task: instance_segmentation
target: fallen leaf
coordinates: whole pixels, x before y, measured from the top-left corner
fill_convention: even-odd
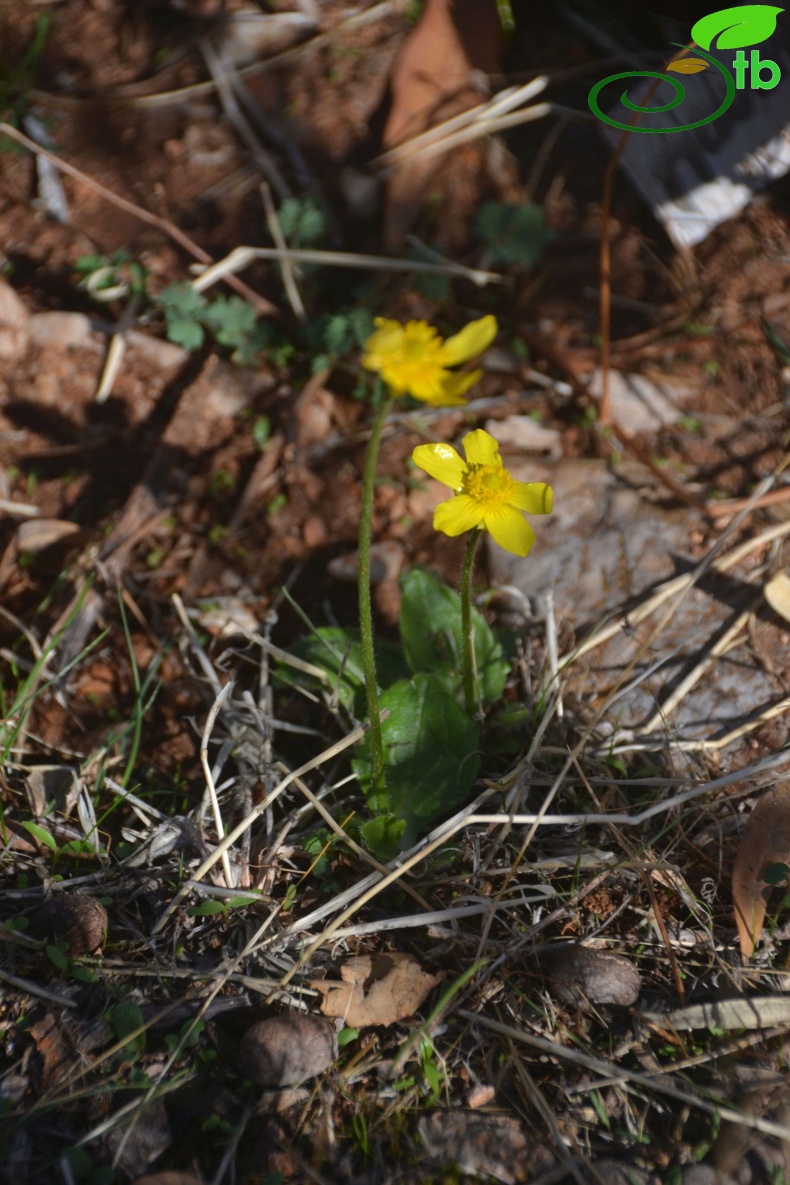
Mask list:
[[[432,975],[422,970],[418,962],[411,954],[404,952],[388,952],[372,956],[368,955],[350,959],[340,968],[341,981],[314,980],[310,985],[324,996],[321,1007],[325,1016],[343,1018],[347,1026],[357,1028],[373,1025],[387,1026],[413,1015],[436,985],[442,980],[443,974]]]
[[[770,579],[764,587],[763,593],[771,608],[786,621],[790,622],[790,576],[784,572],[779,572]]]
[[[405,42],[394,63],[390,83],[392,102],[382,139],[384,149],[389,150],[481,102],[483,97],[473,84],[474,71],[490,73],[497,69],[502,46],[502,33],[495,0],[426,0],[420,20]],[[387,176],[384,237],[386,251],[398,251],[432,181],[441,167],[446,154],[438,153],[415,160],[403,159]]]
[[[41,1084],[46,1088],[63,1076],[72,1068],[75,1060],[73,1048],[66,1035],[65,1029],[52,1014],[47,1013],[42,1019],[31,1026],[30,1033],[35,1041],[37,1052],[41,1060],[40,1064]]]
[[[765,872],[775,864],[790,864],[790,782],[769,790],[757,803],[746,826],[736,854],[732,877],[732,895],[742,954],[747,959],[751,958],[763,926],[768,898],[772,887],[765,879]]]
[[[665,67],[667,71],[685,74],[692,74],[700,72],[708,68],[708,64],[703,59],[695,58],[688,58],[673,63]]]
[[[23,523],[18,526],[16,540],[20,551],[37,553],[64,541],[69,538],[80,533],[81,529],[77,524],[62,519],[33,519]]]

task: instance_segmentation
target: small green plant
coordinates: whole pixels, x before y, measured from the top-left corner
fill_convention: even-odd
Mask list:
[[[48,10],[36,15],[33,37],[28,47],[17,62],[10,62],[0,54],[0,118],[9,122],[20,124],[27,108],[27,93],[34,85],[54,14]],[[0,150],[18,152],[23,151],[16,143],[4,138],[0,143]]]
[[[272,332],[267,323],[260,320],[252,307],[238,296],[225,297],[219,296],[210,301],[188,283],[173,283],[152,298],[154,304],[160,307],[165,319],[167,336],[169,340],[191,351],[202,347],[208,330],[217,342],[231,350],[231,361],[240,366],[253,365],[272,342]]]
[[[110,255],[85,255],[77,259],[73,269],[82,277],[80,286],[96,299],[103,301],[117,297],[134,296],[140,298],[145,297],[148,276],[145,268],[125,251],[119,250]]]
[[[465,714],[463,673],[459,659],[464,645],[460,596],[427,571],[413,568],[402,580],[401,645],[384,641],[377,643],[377,674],[383,689],[379,705],[391,713],[382,726],[383,754],[386,790],[377,789],[370,737],[361,746],[353,764],[374,817],[360,828],[365,843],[380,854],[392,854],[440,815],[465,799],[479,768],[480,725]],[[327,673],[332,694],[346,711],[359,716],[367,705],[362,643],[357,631],[327,627],[318,629],[293,648],[296,656]],[[482,615],[472,610],[475,661],[481,701],[488,708],[501,698],[510,664]],[[315,679],[289,671],[288,678],[315,687]]]
[[[539,259],[544,249],[555,237],[554,232],[547,230],[542,209],[533,203],[521,205],[511,205],[495,202],[487,202],[482,205],[475,222],[475,229],[485,246],[484,258],[491,263],[505,265],[518,264],[525,268],[532,267]]]
[[[313,197],[285,199],[278,210],[278,218],[283,235],[292,248],[316,246],[324,238],[326,230],[326,217],[320,205]]]

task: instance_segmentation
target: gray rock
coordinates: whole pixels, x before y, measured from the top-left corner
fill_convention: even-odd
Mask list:
[[[667,601],[643,622],[632,624],[626,610],[629,602],[641,601],[665,581],[694,568],[692,535],[700,530],[702,515],[689,506],[666,506],[666,491],[652,488],[637,468],[623,463],[614,474],[603,463],[565,459],[554,465],[541,460],[507,465],[516,480],[550,482],[555,493],[552,516],[531,518],[538,539],[530,555],[523,560],[504,551],[489,539],[489,566],[493,584],[513,586],[532,599],[552,593],[557,624],[571,623],[578,641],[611,617],[623,624],[616,634],[564,668],[570,691],[578,690],[586,702],[597,705],[635,662],[603,725],[609,729],[643,731],[647,728],[660,742],[667,729],[684,741],[726,732],[757,711],[787,695],[780,670],[773,674],[748,639],[725,651],[675,706],[664,710],[672,690],[698,662],[739,611],[750,592],[743,582],[751,561],[724,574],[710,573],[681,600]],[[774,621],[760,621],[759,640],[762,652],[779,655],[787,650],[780,627]],[[780,747],[787,732],[787,719],[774,721],[775,747]],[[655,628],[673,604],[675,609],[655,638]]]

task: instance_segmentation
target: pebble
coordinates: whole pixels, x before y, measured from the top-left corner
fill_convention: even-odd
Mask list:
[[[105,908],[98,900],[83,894],[63,892],[55,895],[43,902],[31,917],[31,928],[38,936],[67,942],[68,952],[72,957],[93,952],[102,945],[107,930],[108,918]]]
[[[636,1003],[641,991],[641,979],[633,964],[623,956],[610,952],[596,950],[573,943],[542,947],[536,953],[537,961],[549,992],[564,1004],[582,1006],[586,1004],[630,1006]]]
[[[241,1071],[260,1086],[271,1088],[295,1086],[319,1074],[332,1065],[337,1055],[337,1037],[333,1024],[322,1017],[304,1014],[291,1014],[267,1019],[256,1023],[244,1034],[241,1045]]]

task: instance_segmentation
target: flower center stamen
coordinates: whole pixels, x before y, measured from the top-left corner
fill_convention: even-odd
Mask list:
[[[507,470],[501,465],[487,465],[473,464],[468,466],[463,480],[461,492],[486,505],[507,505],[510,500],[514,483]]]

